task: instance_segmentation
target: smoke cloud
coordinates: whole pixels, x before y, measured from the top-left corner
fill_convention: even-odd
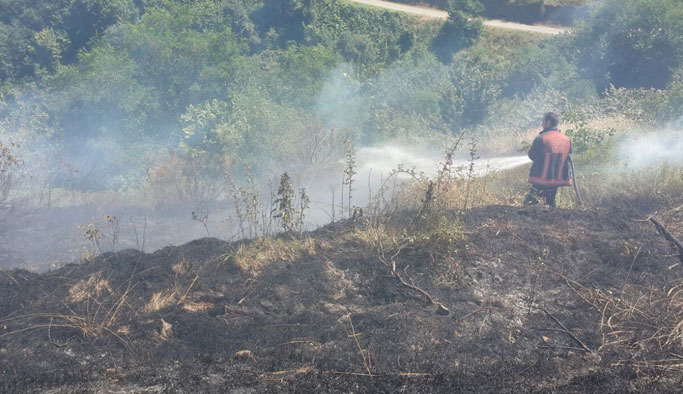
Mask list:
[[[627,139],[619,144],[618,153],[618,159],[625,167],[633,169],[640,169],[660,165],[666,163],[677,165],[683,165],[683,128],[678,128],[645,135],[635,136]]]

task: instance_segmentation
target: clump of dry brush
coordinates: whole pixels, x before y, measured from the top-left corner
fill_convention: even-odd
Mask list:
[[[120,286],[116,287],[111,284],[108,278],[98,271],[69,285],[66,297],[61,301],[58,310],[47,312],[35,312],[24,314],[17,314],[0,320],[0,324],[5,330],[0,335],[0,339],[6,338],[38,331],[45,331],[51,344],[64,347],[76,334],[87,340],[101,340],[114,339],[132,353],[130,342],[127,338],[128,332],[127,328],[123,323],[129,321],[132,317],[130,301],[131,292],[139,284],[131,278]]]
[[[21,161],[20,158],[13,153],[14,149],[19,148],[13,144],[5,145],[0,141],[0,209],[6,203],[9,197],[15,181],[15,172]]]
[[[599,351],[616,350],[622,357],[616,364],[630,366],[644,370],[683,370],[683,280],[680,280],[672,286],[665,287],[625,285],[620,294],[616,295],[605,291],[584,289],[580,290],[600,314],[600,329],[602,340]]]
[[[660,268],[669,272],[670,279],[659,283],[631,281],[635,276],[634,265],[641,264],[644,256],[641,252],[643,247],[626,243],[626,254],[632,258],[628,273],[620,289],[600,289],[582,285],[577,282],[568,280],[568,284],[581,298],[592,306],[599,316],[598,324],[601,340],[597,352],[614,352],[619,356],[614,365],[630,366],[638,370],[674,371],[683,371],[683,279],[676,275],[683,262],[683,254],[679,255],[681,262]],[[667,232],[674,241],[680,242]],[[662,224],[654,220],[659,228]]]

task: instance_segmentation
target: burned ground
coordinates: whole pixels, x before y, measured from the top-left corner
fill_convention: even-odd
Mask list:
[[[314,232],[239,243],[205,239],[147,254],[131,251],[110,254],[40,275],[24,271],[0,272],[0,392],[146,392],[260,393],[265,392],[365,392],[369,393],[546,392],[680,392],[683,348],[682,269],[677,251],[648,222],[619,211],[589,210],[584,211],[492,206],[452,215],[455,232],[420,235],[360,221],[331,224]],[[672,232],[681,236],[680,214],[672,214],[666,223]]]

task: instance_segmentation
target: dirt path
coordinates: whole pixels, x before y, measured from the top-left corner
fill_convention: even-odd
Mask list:
[[[396,3],[380,0],[349,0],[349,1],[397,11],[405,12],[407,13],[432,19],[446,19],[449,14],[445,11],[429,8]]]
[[[446,19],[449,14],[445,11],[425,7],[413,6],[404,4],[400,4],[381,0],[347,0],[353,2],[403,12],[431,19]],[[535,33],[553,35],[561,34],[570,31],[567,29],[535,25],[528,25],[498,20],[485,20],[483,25],[492,27],[513,30]]]

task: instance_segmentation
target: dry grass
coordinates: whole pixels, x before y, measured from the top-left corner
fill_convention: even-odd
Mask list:
[[[81,334],[84,338],[97,339],[113,337],[127,348],[130,353],[134,353],[126,337],[130,332],[129,322],[140,313],[153,313],[170,307],[179,306],[188,311],[194,312],[209,309],[213,304],[196,300],[192,291],[198,281],[199,275],[182,279],[181,274],[187,272],[189,263],[184,261],[173,267],[176,274],[170,288],[153,293],[149,301],[137,310],[130,297],[139,282],[134,282],[132,277],[121,285],[115,288],[100,270],[68,286],[68,294],[61,304],[64,311],[19,315],[4,319],[0,323],[18,328],[11,329],[0,337],[8,337],[24,333],[46,330],[50,341],[60,345],[52,339],[56,330],[72,330]],[[172,330],[162,328],[158,337],[162,340],[167,340]]]
[[[102,272],[100,271],[88,277],[88,279],[82,279],[74,285],[69,288],[69,296],[65,301],[68,305],[85,301],[89,299],[100,299],[103,295],[113,294],[108,280],[102,278]]]
[[[178,276],[183,275],[189,271],[191,267],[191,263],[186,259],[183,259],[178,263],[172,266],[172,270],[176,276]]]
[[[373,377],[371,361],[369,351],[365,349],[363,349],[360,343],[358,338],[361,334],[356,333],[351,316],[349,314],[348,318],[351,330],[351,334],[348,335],[353,339],[359,351],[359,353],[362,359],[363,365],[369,377]]]
[[[167,322],[163,319],[160,320],[161,325],[158,331],[155,332],[155,339],[160,342],[164,342],[167,341],[174,335],[173,326],[172,324]]]
[[[190,312],[198,312],[207,310],[213,306],[214,304],[208,302],[196,301],[187,301],[183,303],[182,308],[187,311]]]
[[[165,291],[155,292],[152,296],[148,302],[142,309],[143,312],[148,313],[155,312],[164,309],[173,305],[177,303],[177,294],[175,290],[173,291]]]
[[[113,289],[108,280],[102,277],[102,272],[96,272],[70,286],[68,290],[68,295],[62,303],[63,311],[56,312],[34,313],[16,316],[2,320],[0,323],[9,324],[20,323],[21,328],[14,329],[2,334],[0,338],[42,330],[46,330],[50,342],[61,345],[52,339],[54,330],[72,330],[81,334],[84,338],[97,339],[108,337],[112,337],[117,340],[133,355],[133,351],[128,341],[119,333],[117,327],[121,320],[127,320],[132,316],[131,312],[132,308],[129,302],[129,297],[135,286],[131,281],[127,281],[123,286]]]
[[[187,277],[184,281],[181,275],[189,270],[189,264],[185,259],[179,263],[173,266],[172,269],[175,273],[173,281],[169,289],[155,292],[147,303],[141,310],[146,313],[156,312],[174,306],[182,306],[187,310],[203,310],[192,298],[190,293],[199,279],[199,275],[196,275],[191,281]]]
[[[683,370],[683,279],[673,286],[663,287],[650,286],[646,287],[628,284],[628,277],[620,292],[610,292],[581,285],[576,282],[568,283],[580,297],[591,304],[595,310],[600,312],[598,324],[602,340],[597,352],[617,351],[623,357],[614,364],[619,365],[628,365],[644,370]],[[634,257],[634,264],[639,256],[637,252]]]
[[[315,249],[313,240],[309,238],[300,239],[292,238],[262,238],[245,245],[240,246],[233,258],[236,265],[244,271],[256,275],[270,264],[281,262],[292,262],[298,260],[305,254],[311,255],[315,254]]]
[[[600,207],[626,208],[636,213],[646,214],[657,210],[674,208],[683,204],[683,167],[665,164],[654,167],[637,170],[614,172],[610,173],[610,169],[599,169],[580,175],[578,181],[587,202],[589,206]]]

